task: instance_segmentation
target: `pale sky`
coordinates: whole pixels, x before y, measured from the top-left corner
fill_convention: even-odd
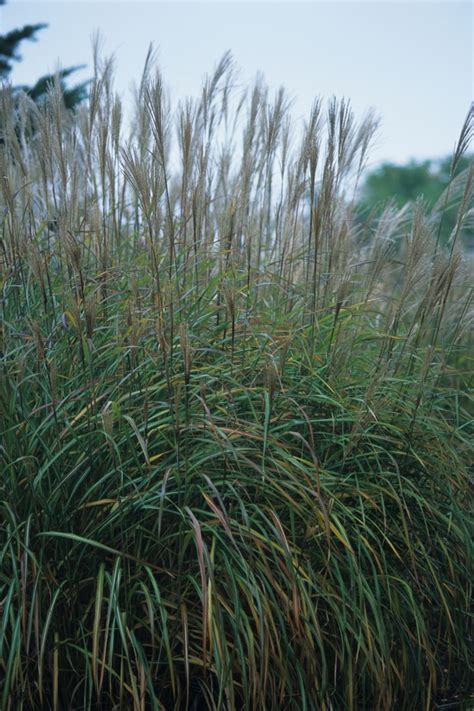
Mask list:
[[[161,69],[175,99],[197,93],[203,76],[211,71],[224,52],[230,48],[245,82],[261,71],[272,88],[284,85],[294,99],[295,117],[307,115],[315,95],[348,97],[359,116],[371,106],[383,117],[376,146],[372,152],[372,165],[386,159],[400,163],[410,159],[434,158],[450,154],[473,96],[473,6],[471,2],[444,1],[352,2],[316,2],[190,1],[79,0],[9,0],[0,9],[0,32],[41,21],[50,25],[39,34],[37,43],[23,42],[21,49],[23,60],[10,75],[14,84],[32,84],[39,76],[55,69],[58,61],[64,66],[85,63],[90,67],[77,75],[77,80],[90,76],[92,60],[91,36],[99,29],[104,38],[104,53],[116,55],[116,87],[125,96],[134,80],[138,82],[150,41],[158,48]]]

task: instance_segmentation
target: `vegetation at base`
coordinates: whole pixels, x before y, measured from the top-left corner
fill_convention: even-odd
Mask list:
[[[457,219],[446,246],[438,239],[443,209],[389,205],[380,217],[357,220],[353,196],[377,122],[370,115],[356,122],[347,101],[316,101],[307,123],[299,130],[290,116],[285,92],[271,93],[261,81],[242,92],[231,57],[224,56],[196,98],[172,106],[150,53],[136,97],[136,112],[129,135],[124,129],[120,99],[114,94],[110,61],[96,60],[89,101],[73,114],[65,110],[58,81],[42,106],[5,88],[0,95],[1,263],[0,694],[2,709],[177,709],[414,710],[442,707],[443,700],[469,697],[472,521],[469,506],[473,427],[473,277],[459,238],[472,223],[473,165],[451,184],[451,199],[457,199]],[[472,110],[466,119],[451,167],[453,176],[474,130]]]

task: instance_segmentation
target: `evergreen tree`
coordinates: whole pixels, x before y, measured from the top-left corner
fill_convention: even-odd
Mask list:
[[[26,25],[21,28],[12,30],[6,34],[0,36],[0,81],[7,81],[16,61],[22,61],[18,50],[21,43],[25,40],[37,41],[36,34],[47,26],[44,22],[32,25]],[[60,70],[58,74],[65,104],[67,108],[72,109],[85,98],[88,81],[76,85],[68,89],[65,79],[85,65],[79,65]],[[55,75],[45,75],[37,80],[33,86],[14,86],[15,91],[23,90],[35,101],[39,103],[45,99],[48,88],[54,80]],[[5,0],[0,0],[0,5],[5,4]]]

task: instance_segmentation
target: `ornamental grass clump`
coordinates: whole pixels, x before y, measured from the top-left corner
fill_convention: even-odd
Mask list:
[[[421,200],[400,210],[389,204],[380,217],[359,215],[356,188],[377,123],[371,114],[357,122],[347,101],[316,101],[306,124],[297,130],[283,89],[273,94],[261,81],[242,92],[230,55],[223,58],[196,98],[173,105],[150,53],[136,96],[135,113],[128,130],[113,85],[112,62],[97,59],[89,100],[73,113],[64,109],[58,85],[41,106],[3,87],[0,97],[1,252],[0,696],[2,709],[328,709],[429,710],[470,695],[471,518],[469,508],[473,426],[473,274],[462,248],[463,232],[472,228],[473,167],[452,182],[449,196],[429,211]],[[437,240],[445,203],[459,201],[458,221],[447,246]],[[471,109],[454,158],[466,152],[474,121]]]

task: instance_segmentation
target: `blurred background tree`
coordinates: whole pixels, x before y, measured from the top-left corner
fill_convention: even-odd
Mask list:
[[[405,165],[396,165],[392,163],[384,163],[368,175],[363,190],[363,199],[366,204],[372,207],[389,199],[394,200],[400,207],[407,202],[416,200],[421,194],[429,204],[434,204],[448,185],[450,180],[451,157],[440,160],[427,160],[419,162],[413,160]],[[469,157],[463,157],[456,172],[457,175],[469,166]]]
[[[434,206],[448,186],[452,178],[451,173],[451,156],[437,160],[411,161],[403,166],[385,162],[368,174],[360,192],[360,205],[363,211],[373,211],[377,214],[382,212],[384,206],[390,201],[400,207],[421,197],[430,207]],[[458,201],[456,197],[456,191],[453,185],[443,219],[440,238],[443,243],[447,241],[455,224]],[[460,160],[455,172],[455,177],[468,168],[472,160],[472,156],[463,156]],[[466,247],[474,250],[474,235],[465,234],[462,239]]]
[[[32,25],[27,25],[9,32],[0,36],[0,82],[8,80],[16,62],[22,61],[19,52],[19,47],[24,40],[36,41],[38,32],[46,28],[48,24],[41,23]],[[84,67],[84,65],[78,65],[61,70],[57,73],[61,87],[64,101],[66,107],[72,109],[86,98],[89,80],[68,88],[66,80],[73,73]],[[48,88],[53,82],[55,78],[54,73],[40,77],[33,86],[14,86],[15,91],[24,91],[36,102],[40,102],[45,99]],[[0,0],[0,5],[5,4],[5,0]]]

